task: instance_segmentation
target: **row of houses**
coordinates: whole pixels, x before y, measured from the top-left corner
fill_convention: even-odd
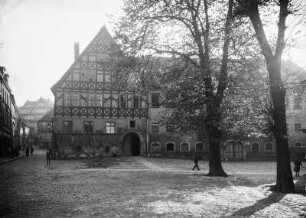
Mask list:
[[[161,88],[151,88],[144,91],[134,90],[122,85],[120,79],[129,69],[120,66],[121,54],[116,43],[104,26],[80,55],[79,52],[79,44],[75,43],[75,60],[59,81],[51,89],[54,95],[54,108],[51,127],[53,134],[52,141],[54,150],[61,156],[90,155],[136,155],[182,157],[190,157],[196,153],[205,158],[208,154],[208,142],[204,139],[200,139],[195,133],[177,130],[172,122],[163,122],[163,118],[168,109],[161,105],[161,96],[164,95],[165,90]],[[225,139],[221,149],[223,160],[270,159],[275,158],[275,143],[272,137],[258,139],[240,140],[233,140]],[[303,129],[306,125],[305,114],[306,108],[306,97],[303,90],[288,97],[287,111],[291,118],[288,122],[289,135],[291,136],[290,143],[291,148],[298,148],[302,152],[306,153],[306,142]],[[291,102],[294,106],[291,109]]]
[[[18,116],[18,112],[17,107],[14,96],[11,89],[9,85],[9,74],[6,73],[6,68],[1,66],[0,69],[0,158],[9,158],[14,156],[18,154],[17,150],[19,145],[18,142],[19,138],[19,134],[17,130]]]

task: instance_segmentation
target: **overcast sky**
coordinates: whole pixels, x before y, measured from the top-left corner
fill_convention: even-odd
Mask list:
[[[74,59],[74,42],[80,42],[80,51],[82,51],[105,24],[111,32],[115,20],[122,14],[122,0],[16,0],[22,2],[9,10],[0,20],[0,42],[4,42],[3,46],[0,50],[0,65],[5,66],[10,76],[10,84],[18,106],[22,106],[26,100],[36,100],[40,97],[49,98],[53,101],[53,96],[50,90],[51,86],[55,84],[70,66]],[[297,63],[306,68],[306,47],[296,50],[291,53],[291,58]]]
[[[105,24],[111,32],[113,21],[122,14],[122,0],[116,0],[25,0],[20,4],[16,5],[5,14],[0,20],[0,42],[4,42],[3,46],[0,50],[0,65],[6,67],[7,72],[10,76],[9,83],[13,91],[18,106],[22,106],[26,100],[36,100],[41,96],[45,98],[50,98],[53,102],[53,96],[50,90],[51,86],[55,84],[70,66],[74,59],[74,42],[80,42],[80,50],[81,52]]]

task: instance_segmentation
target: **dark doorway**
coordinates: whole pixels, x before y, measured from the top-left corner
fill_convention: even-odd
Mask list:
[[[135,133],[129,133],[124,137],[123,142],[123,151],[124,155],[133,156],[139,156],[140,154],[140,140],[137,134]]]

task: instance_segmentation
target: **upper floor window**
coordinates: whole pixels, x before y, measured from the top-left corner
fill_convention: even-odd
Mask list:
[[[127,100],[126,95],[122,94],[120,96],[120,107],[122,108],[126,108],[127,104]]]
[[[76,73],[73,73],[73,81],[79,81],[80,79],[80,74],[78,72],[74,72]]]
[[[158,122],[154,122],[151,124],[152,130],[152,132],[159,132],[159,123]]]
[[[159,93],[154,93],[151,95],[152,103],[152,107],[155,108],[159,107],[160,105],[159,101],[160,95]]]
[[[133,108],[139,108],[139,96],[138,95],[134,95],[133,98]]]
[[[73,97],[73,106],[79,106],[79,94],[74,94]]]
[[[102,107],[103,105],[103,95],[101,94],[97,94],[97,105],[98,107]]]
[[[171,122],[167,122],[166,125],[166,131],[169,132],[174,132],[176,128],[175,124]]]
[[[94,122],[92,121],[84,121],[83,125],[84,129],[84,132],[87,133],[93,133],[93,128]]]
[[[72,123],[73,125],[72,121],[63,121],[63,132],[66,133],[72,133],[73,129],[73,127]]]
[[[106,134],[115,134],[115,122],[106,122]]]
[[[71,106],[71,98],[70,93],[65,93],[64,96],[64,102],[65,106]]]
[[[295,97],[294,95],[294,109],[302,109],[302,97],[300,95],[296,95]]]

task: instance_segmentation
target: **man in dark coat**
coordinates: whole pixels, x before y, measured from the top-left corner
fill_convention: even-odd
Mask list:
[[[294,161],[294,170],[296,174],[294,175],[297,177],[299,177],[300,168],[302,165],[302,163],[299,157],[297,156],[295,160]]]
[[[194,160],[193,158],[194,162],[194,167],[192,169],[193,171],[196,167],[198,171],[200,170],[198,164],[199,159],[198,155],[195,155]]]

